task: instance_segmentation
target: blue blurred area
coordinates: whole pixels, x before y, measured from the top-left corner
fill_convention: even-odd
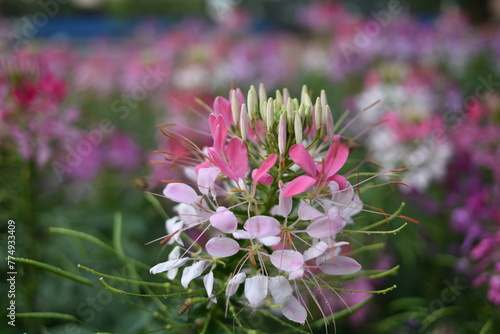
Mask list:
[[[132,32],[145,24],[151,24],[160,30],[166,30],[176,25],[177,23],[182,22],[182,19],[169,19],[162,17],[117,18],[117,17],[95,15],[87,16],[70,16],[56,17],[49,19],[45,25],[38,27],[36,37],[41,38],[52,38],[56,37],[75,38],[114,37],[124,36]],[[254,33],[263,33],[279,29],[279,26],[272,22],[267,20],[253,21],[250,31]]]
[[[142,18],[127,19],[105,16],[95,16],[72,16],[51,18],[45,25],[38,28],[36,37],[47,38],[60,36],[69,37],[84,37],[117,36],[121,36],[129,33],[146,21]],[[155,19],[154,21],[156,26],[166,29],[172,25],[172,21],[165,19]]]

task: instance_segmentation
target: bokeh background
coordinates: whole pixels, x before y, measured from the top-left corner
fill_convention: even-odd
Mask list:
[[[101,275],[79,268],[78,264],[115,277],[162,282],[162,277],[150,277],[147,269],[165,257],[160,245],[144,245],[165,233],[163,208],[169,212],[168,204],[147,194],[161,192],[163,179],[183,178],[182,170],[153,151],[183,152],[184,147],[167,142],[156,126],[173,122],[199,146],[210,145],[203,103],[211,106],[216,95],[227,96],[231,87],[248,88],[263,82],[270,92],[286,87],[296,96],[304,83],[315,96],[325,89],[336,120],[348,109],[349,133],[382,169],[411,167],[404,181],[411,187],[388,186],[370,195],[369,202],[391,212],[405,201],[404,214],[417,220],[395,236],[367,237],[385,244],[384,248],[365,257],[363,264],[374,269],[400,266],[398,274],[356,289],[376,290],[396,284],[399,288],[373,297],[366,307],[336,322],[336,333],[498,333],[500,329],[500,75],[500,1],[395,1],[175,0],[5,0],[0,2],[0,199],[2,259],[8,256],[9,220],[15,221],[15,256],[31,260],[16,263],[16,327],[8,326],[7,270],[1,269],[2,333],[83,333],[103,331],[115,333],[145,333],[172,322],[177,332],[196,333],[197,314],[204,312],[201,307],[177,316],[185,296],[161,302],[174,314],[166,321],[156,314],[158,300],[108,292],[98,279]],[[115,288],[142,294],[151,292],[146,287],[115,280]],[[244,317],[250,331],[271,332],[250,313]],[[343,296],[349,304],[359,302],[367,295]],[[55,268],[65,270],[65,278]]]

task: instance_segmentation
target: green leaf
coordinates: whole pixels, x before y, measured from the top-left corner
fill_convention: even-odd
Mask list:
[[[142,297],[156,297],[163,298],[181,296],[185,295],[189,295],[198,293],[202,293],[206,290],[194,290],[196,291],[188,290],[182,292],[170,294],[141,294],[129,292],[114,288],[107,283],[102,276],[100,279],[99,279],[104,286],[109,290],[116,293],[135,296]],[[209,299],[207,298],[203,298],[207,300]]]
[[[86,240],[99,246],[100,247],[109,251],[116,252],[116,250],[112,247],[95,237],[86,233],[69,229],[65,228],[56,227],[52,227],[48,230],[52,233],[58,233],[78,238]]]
[[[23,313],[16,313],[16,317],[21,318],[27,318],[50,319],[56,319],[68,321],[75,322],[92,329],[92,330],[96,331],[100,330],[99,329],[88,324],[78,319],[72,315],[68,314],[59,313],[53,312],[27,312]]]
[[[37,261],[29,259],[21,258],[10,258],[10,260],[20,263],[29,264],[53,273],[60,276],[70,279],[79,283],[91,286],[93,285],[92,281],[69,272],[57,267],[50,265]]]

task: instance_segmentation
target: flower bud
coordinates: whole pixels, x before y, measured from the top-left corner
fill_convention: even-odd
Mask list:
[[[259,86],[259,103],[261,104],[266,101],[267,101],[267,91],[266,93],[265,87],[263,83],[262,82]]]
[[[274,122],[274,106],[273,99],[271,98],[269,98],[267,104],[265,121],[268,132],[271,130]]]
[[[288,89],[285,87],[284,89],[283,87],[283,92],[282,97],[283,95],[283,101],[288,101],[289,97],[290,99],[290,94]]]
[[[279,109],[280,107],[280,106],[284,104],[284,102],[281,92],[278,90],[276,90],[276,95],[275,100],[277,103]]]
[[[297,113],[299,114],[301,120],[304,119],[305,115],[305,112],[306,106],[303,104],[302,103],[298,109]]]
[[[231,90],[231,107],[233,119],[235,125],[238,125],[239,121],[240,108],[236,90],[232,89],[234,90]]]
[[[287,101],[286,108],[286,113],[287,117],[289,120],[293,120],[294,114],[294,108],[293,104],[292,99],[289,98]]]
[[[247,95],[247,106],[249,119],[251,120],[256,118],[257,106],[257,93],[254,86],[252,85]]]
[[[284,154],[286,149],[287,133],[287,123],[285,114],[283,112],[280,117],[279,123],[278,134],[278,146],[280,155]]]
[[[247,112],[247,109],[245,104],[242,104],[241,108],[240,117],[240,125],[241,137],[243,141],[247,140],[248,134],[249,120],[249,116]]]
[[[295,135],[296,143],[298,144],[302,143],[303,139],[303,132],[302,121],[301,121],[299,113],[295,113],[295,117],[294,126]]]
[[[311,106],[312,104],[312,103],[308,94],[308,89],[306,85],[304,85],[302,86],[301,95],[301,101],[300,99],[301,104],[308,104],[307,101],[311,102]]]
[[[319,131],[321,127],[323,115],[322,117],[322,109],[321,104],[319,99],[317,99],[316,102],[314,112],[314,120],[316,128],[316,131]]]
[[[326,108],[328,104],[326,93],[324,90],[321,90],[320,96],[322,108],[324,110],[326,110]]]

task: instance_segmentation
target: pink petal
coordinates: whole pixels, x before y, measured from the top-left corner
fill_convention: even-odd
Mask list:
[[[332,275],[345,275],[352,274],[358,272],[362,268],[360,264],[355,260],[349,257],[343,256],[335,256],[330,261],[322,263],[319,267],[324,273]]]
[[[198,171],[197,178],[198,188],[201,193],[208,196],[211,191],[213,197],[215,197],[214,189],[214,185],[217,178],[220,173],[220,169],[216,167],[210,167],[208,168],[200,168]]]
[[[325,252],[329,247],[325,242],[321,241],[320,242],[314,245],[308,249],[303,253],[304,261],[308,261],[308,260],[316,258],[324,254]]]
[[[330,177],[337,173],[343,166],[347,160],[349,153],[349,148],[346,146],[340,143],[340,141],[335,141],[333,145],[329,149],[325,157],[323,164],[323,173],[326,177]]]
[[[249,302],[252,307],[256,307],[264,300],[267,295],[268,285],[268,277],[262,275],[259,275],[246,279],[245,284],[245,295]]]
[[[183,258],[181,259],[177,259],[168,261],[161,263],[158,264],[151,268],[150,271],[151,274],[155,274],[167,271],[176,268],[178,268],[184,265],[187,261],[192,260],[193,259],[187,258]]]
[[[297,323],[304,324],[306,320],[307,316],[307,312],[303,305],[299,301],[298,299],[291,295],[283,305],[281,311],[286,318]]]
[[[273,252],[270,258],[271,263],[277,268],[281,270],[288,271],[292,271],[296,270],[300,268],[304,265],[304,260],[302,254],[299,252],[291,250],[278,250]]]
[[[246,147],[242,140],[238,138],[232,138],[227,146],[226,151],[227,160],[230,167],[238,178],[244,179],[248,172],[249,168],[248,155]]]
[[[276,163],[277,155],[275,154],[270,154],[264,161],[258,169],[254,170],[254,172],[252,172],[252,176],[254,180],[255,183],[261,183],[266,184],[261,180],[266,174],[267,180],[270,176],[271,177],[271,184],[272,182],[272,177],[268,174],[267,173],[274,165]]]
[[[211,128],[212,134],[214,141],[213,145],[214,149],[217,154],[221,154],[223,151],[226,142],[227,136],[227,126],[225,121],[224,120],[223,116],[219,115],[211,122]],[[210,117],[209,120],[210,122]]]
[[[322,238],[334,236],[338,233],[343,229],[345,225],[345,221],[342,217],[338,215],[332,216],[326,216],[320,218],[314,222],[309,225],[306,229],[308,235],[314,238]]]
[[[181,285],[185,288],[187,288],[188,284],[195,278],[199,277],[202,273],[204,269],[205,265],[207,261],[199,261],[197,262],[196,262],[192,265],[188,267],[184,268],[184,270],[181,279]]]
[[[238,180],[238,176],[234,173],[233,169],[229,166],[229,164],[224,161],[213,149],[209,149],[208,151],[208,155],[210,159],[216,167],[217,166],[221,171],[221,172],[231,179],[237,182]]]
[[[237,96],[238,100],[238,101],[241,107],[241,104],[245,103],[245,99],[243,94],[240,88],[237,88],[236,91]]]
[[[217,115],[211,114],[210,114],[208,119],[209,121],[209,125],[212,136],[213,137],[216,131],[216,124]]]
[[[238,242],[233,239],[228,238],[224,237],[214,237],[207,242],[206,246],[207,252],[211,255],[215,257],[222,257],[222,258],[231,256],[237,253],[240,249]]]
[[[244,273],[239,273],[229,280],[229,281],[226,288],[226,296],[230,297],[231,296],[236,292],[240,284],[244,282],[246,278],[246,274]]]
[[[293,291],[291,286],[287,279],[283,276],[277,276],[269,278],[269,290],[273,298],[274,303],[277,305],[281,305],[292,295]]]
[[[253,238],[261,238],[270,236],[274,236],[281,233],[280,224],[275,218],[266,216],[255,216],[248,219],[244,225],[244,229],[249,232]]]
[[[334,181],[338,184],[340,188],[339,188],[340,190],[344,189],[347,185],[347,180],[344,176],[337,174],[336,174],[332,176],[327,179],[330,180]]]
[[[255,168],[252,172],[252,180],[253,178],[255,183],[260,183],[266,186],[268,186],[272,184],[274,180],[274,178],[268,173],[264,173],[260,178],[259,176],[259,181],[255,181],[255,176],[254,178],[255,173],[253,173],[257,171]]]
[[[290,197],[301,193],[307,190],[313,186],[316,182],[316,179],[306,175],[303,175],[298,177],[293,180],[287,185],[285,186],[284,191],[284,196],[286,197]]]
[[[212,225],[214,227],[225,233],[231,233],[237,230],[236,229],[238,224],[237,219],[234,213],[222,206],[217,208],[217,212],[210,217],[210,222]]]
[[[312,176],[316,175],[316,165],[310,154],[302,144],[295,144],[290,148],[289,153],[290,158],[308,174]]]
[[[324,216],[324,214],[319,211],[315,208],[303,201],[301,201],[298,211],[298,216],[300,220],[313,220],[320,217]]]
[[[165,197],[173,201],[181,203],[191,204],[197,200],[198,196],[194,189],[187,185],[183,183],[169,183],[164,190],[163,193]]]
[[[231,106],[230,102],[226,99],[222,97],[218,96],[214,101],[213,109],[216,114],[217,115],[221,115],[225,118],[226,123],[232,125],[232,115]]]

